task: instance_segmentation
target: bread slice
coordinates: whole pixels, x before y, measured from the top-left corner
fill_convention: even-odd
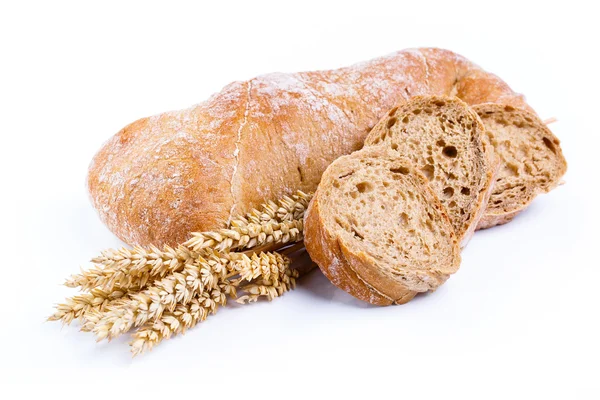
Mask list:
[[[525,209],[538,194],[548,192],[559,184],[561,178],[566,171],[567,165],[560,146],[560,142],[540,119],[534,113],[507,105],[488,103],[473,107],[485,125],[488,140],[493,146],[501,164],[490,199],[483,217],[479,222],[478,230],[509,222],[521,211]]]
[[[365,146],[384,146],[409,159],[420,169],[429,180],[432,187],[446,208],[460,242],[463,247],[472,235],[486,207],[491,190],[495,168],[493,161],[492,148],[484,143],[484,127],[479,117],[466,103],[455,97],[429,96],[417,96],[393,109],[372,129],[365,142]]]
[[[401,304],[409,301],[419,292],[434,290],[459,268],[460,250],[452,225],[443,207],[424,176],[414,168],[409,160],[401,158],[384,147],[371,147],[339,158],[328,167],[305,214],[305,246],[311,257],[333,284],[359,299],[377,305]]]

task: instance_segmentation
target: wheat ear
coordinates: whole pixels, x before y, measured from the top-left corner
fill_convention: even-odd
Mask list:
[[[176,334],[183,334],[188,329],[205,320],[208,315],[216,313],[218,307],[226,304],[226,294],[233,298],[237,297],[235,292],[221,287],[210,292],[204,292],[187,304],[178,304],[174,311],[163,313],[160,318],[148,322],[135,332],[130,343],[132,354],[135,356],[151,349],[162,341]],[[240,268],[240,274],[246,274],[230,284],[246,294],[238,298],[238,303],[256,302],[260,296],[272,300],[295,287],[295,280],[298,276],[297,271],[289,269],[289,259],[283,267],[280,264],[276,275],[271,275],[270,279],[260,279],[250,283],[246,283],[259,271],[267,270],[272,273],[272,269],[265,264],[266,259],[256,255],[252,257],[254,266],[250,267],[246,264],[244,268]]]
[[[276,203],[271,201],[264,204],[258,209],[253,210],[244,216],[232,219],[227,228],[212,232],[193,232],[191,238],[183,245],[197,251],[208,246],[219,251],[226,251],[246,249],[269,245],[268,250],[274,250],[284,244],[302,240],[303,222],[304,211],[313,195],[299,191],[290,197],[284,196]]]
[[[242,217],[233,219],[227,228],[212,232],[195,232],[187,242],[175,248],[166,246],[161,250],[153,245],[146,248],[137,246],[131,249],[123,248],[115,250],[111,249],[102,252],[101,256],[92,259],[93,267],[71,276],[65,283],[66,286],[74,288],[78,287],[85,291],[97,288],[110,292],[116,287],[132,291],[139,291],[168,274],[181,271],[187,263],[207,252],[217,251],[224,253],[234,250],[261,252],[273,251],[290,243],[298,242],[303,239],[303,220],[304,212],[312,195],[299,191],[290,197],[284,196],[277,203],[270,201]]]
[[[279,274],[287,268],[290,262],[288,258],[276,253],[267,253],[255,254],[251,257],[238,253],[221,253],[214,251],[205,258],[200,256],[192,263],[187,263],[182,271],[173,273],[155,282],[151,287],[130,295],[126,301],[117,308],[109,308],[98,320],[92,329],[98,340],[115,338],[135,327],[139,327],[149,321],[160,319],[164,312],[173,312],[178,305],[186,305],[193,299],[205,293],[227,287],[231,294],[236,295],[229,287],[235,288],[243,281],[250,281],[258,278],[271,279],[277,281]]]
[[[198,253],[183,246],[172,248],[166,245],[162,251],[153,245],[146,248],[137,246],[131,249],[123,248],[115,250],[111,249],[103,251],[102,255],[91,260],[94,266],[87,270],[82,270],[80,274],[73,275],[65,282],[66,286],[74,288],[78,287],[85,291],[97,288],[107,291],[112,291],[114,287],[118,287],[135,291],[143,288],[149,283],[168,274],[183,269],[184,265],[197,257]]]
[[[71,297],[66,299],[65,303],[57,304],[55,313],[46,319],[49,321],[61,321],[65,324],[69,324],[76,319],[83,321],[87,314],[104,311],[110,303],[115,304],[115,300],[121,300],[128,292],[118,289],[110,292],[99,289],[92,289],[89,293],[85,293]]]

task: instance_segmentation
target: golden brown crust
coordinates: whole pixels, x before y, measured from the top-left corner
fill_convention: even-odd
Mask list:
[[[244,82],[234,82],[206,101],[189,109],[142,119],[126,127],[106,143],[91,163],[87,184],[93,204],[110,230],[129,244],[175,244],[184,240],[190,231],[212,230],[225,224],[232,213],[241,215],[262,202],[297,190],[314,191],[325,168],[338,157],[360,148],[368,132],[391,107],[402,99],[421,94],[457,95],[468,103],[498,101],[526,105],[523,99],[498,78],[484,71],[464,58],[449,51],[437,49],[411,49],[343,69],[291,74],[270,74]]]
[[[476,230],[480,230],[490,228],[496,226],[505,224],[513,220],[519,213],[523,211],[526,207],[509,213],[499,214],[486,214],[480,219]]]
[[[334,285],[359,299],[375,305],[389,305],[393,303],[393,299],[376,290],[359,277],[355,271],[362,268],[356,265],[361,261],[355,257],[349,259],[345,256],[352,253],[347,250],[343,251],[338,237],[334,237],[331,233],[327,231],[321,222],[320,207],[317,192],[311,201],[305,217],[304,229],[306,233],[304,242],[312,260],[318,265],[323,273]],[[413,298],[416,292],[411,293],[407,293],[404,297],[408,301]],[[354,263],[354,269],[350,266]]]

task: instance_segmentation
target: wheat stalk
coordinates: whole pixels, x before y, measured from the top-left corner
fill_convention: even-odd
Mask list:
[[[259,278],[271,279],[277,282],[280,274],[288,267],[290,259],[275,253],[267,253],[255,254],[251,257],[238,253],[230,253],[222,254],[214,250],[207,258],[200,256],[192,263],[186,264],[181,272],[175,272],[155,282],[151,287],[130,295],[128,300],[116,308],[109,308],[96,322],[92,329],[98,340],[115,338],[135,327],[139,327],[149,321],[159,319],[165,311],[172,313],[178,305],[186,305],[194,298],[205,292],[217,290],[222,285],[237,287],[243,280],[248,281]],[[240,277],[236,280],[229,281],[236,276]]]
[[[224,253],[235,250],[271,251],[290,243],[302,241],[303,237],[303,214],[312,196],[299,191],[290,197],[285,196],[276,203],[271,201],[243,216],[232,220],[227,228],[212,232],[193,232],[189,240],[176,248],[166,246],[161,250],[155,246],[114,249],[104,250],[101,255],[91,260],[93,267],[71,276],[65,283],[66,286],[87,291],[96,288],[109,292],[118,287],[124,290],[138,291],[171,273],[181,271],[185,265],[206,252],[218,251]]]
[[[132,340],[130,344],[132,354],[135,356],[151,349],[162,341],[176,334],[184,334],[186,330],[205,320],[208,315],[216,313],[218,307],[226,305],[226,296],[223,287],[210,292],[204,292],[187,304],[178,304],[173,312],[164,312],[161,317],[154,321],[149,321],[132,335]],[[262,279],[253,283],[242,285],[239,289],[247,293],[236,300],[242,304],[257,301],[261,296],[266,298],[270,301],[295,287],[295,280],[298,276],[298,272],[287,268],[278,268],[278,274],[270,279]],[[231,285],[238,286],[246,279],[240,279]],[[230,297],[236,298],[235,292],[229,292]]]

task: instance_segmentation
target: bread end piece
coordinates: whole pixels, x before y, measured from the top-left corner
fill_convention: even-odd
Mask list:
[[[527,208],[538,194],[547,193],[559,185],[561,178],[566,173],[567,165],[558,139],[535,113],[508,104],[487,103],[474,106],[486,128],[486,141],[493,146],[500,167],[496,176],[494,187],[484,214],[477,226],[478,230],[508,223],[523,210]]]

